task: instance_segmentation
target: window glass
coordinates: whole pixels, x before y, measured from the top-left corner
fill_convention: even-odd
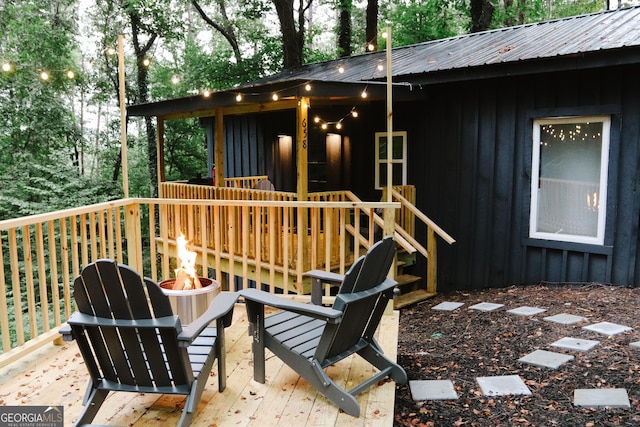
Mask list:
[[[610,121],[608,117],[585,117],[581,118],[546,119],[534,121],[534,136],[532,190],[532,206],[530,232],[531,237],[591,243],[603,244],[606,203],[606,186]]]

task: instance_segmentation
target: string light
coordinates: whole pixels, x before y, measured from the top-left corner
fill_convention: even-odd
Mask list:
[[[375,45],[373,43],[369,43],[367,46],[367,50],[370,52],[374,51],[375,49]]]
[[[326,130],[330,125],[334,125],[336,130],[341,130],[343,127],[343,123],[344,119],[350,116],[353,118],[357,118],[359,114],[358,115],[355,105],[348,113],[338,120],[333,122],[327,121],[322,120],[318,115],[313,118],[314,123],[319,124],[321,129]]]
[[[75,74],[73,70],[69,69],[66,72],[66,74],[67,78],[72,79],[76,78],[75,77]]]
[[[307,83],[305,85],[305,89],[307,92],[311,91],[312,87],[311,88],[311,84]]]
[[[367,95],[366,89],[361,92],[361,96],[363,99],[367,98],[368,94]]]
[[[343,66],[341,64],[338,68],[338,72],[342,74],[342,72],[343,74],[345,70]]]
[[[205,89],[203,92],[203,96],[206,98],[210,97],[211,93],[208,89]]]
[[[44,81],[48,81],[50,76],[49,77],[49,73],[46,71],[41,71],[39,77],[40,75],[40,79]]]
[[[278,94],[277,93],[273,93],[272,95],[272,99],[273,101],[277,101],[279,98]]]
[[[238,93],[235,98],[237,102],[241,102],[243,98],[242,94],[240,93]]]
[[[382,63],[378,63],[377,68],[378,71],[383,71],[384,69],[384,65],[383,67]]]
[[[2,71],[5,72],[10,72],[12,69],[13,68],[11,62],[4,62],[2,65]]]
[[[151,63],[151,59],[146,57],[142,60],[142,65],[146,67],[149,67]]]

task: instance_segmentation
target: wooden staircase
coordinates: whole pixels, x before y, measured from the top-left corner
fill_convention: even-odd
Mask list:
[[[399,251],[397,255],[396,274],[395,280],[398,282],[397,288],[399,293],[394,300],[394,309],[399,309],[435,296],[436,292],[428,292],[424,283],[424,278],[407,273],[405,270],[406,269],[416,264],[416,253],[410,254],[404,251]]]

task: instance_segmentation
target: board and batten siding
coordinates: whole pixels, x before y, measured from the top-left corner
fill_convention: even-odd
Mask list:
[[[442,244],[438,247],[438,290],[469,289],[543,282],[594,282],[634,285],[640,281],[640,270],[638,225],[640,208],[640,198],[638,194],[640,129],[639,66],[621,66],[604,69],[586,70],[443,84],[427,87],[424,102],[398,105],[394,108],[394,130],[408,130],[409,162],[409,181],[417,186],[417,206],[457,239],[453,246]],[[601,246],[533,239],[529,238],[530,189],[533,121],[535,118],[603,114],[612,116],[605,243]]]

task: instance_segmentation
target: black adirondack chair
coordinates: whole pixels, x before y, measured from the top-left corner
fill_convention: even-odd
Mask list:
[[[389,375],[398,384],[405,384],[408,378],[402,367],[385,357],[374,335],[389,300],[393,298],[395,282],[387,277],[395,252],[395,242],[389,237],[376,243],[367,253],[353,264],[345,275],[332,307],[300,303],[255,289],[246,289],[239,292],[245,299],[249,323],[249,332],[253,337],[252,349],[254,357],[254,380],[265,383],[265,347],[271,351],[343,411],[358,418],[361,409],[355,396]],[[325,368],[355,353],[361,356],[379,370],[375,375],[348,391],[341,388],[325,373]],[[282,311],[264,318],[265,306],[277,307]]]
[[[110,391],[120,391],[142,393],[180,394],[188,396],[178,426],[189,426],[215,360],[218,359],[218,387],[221,392],[226,387],[224,329],[231,324],[233,311],[238,295],[234,293],[222,293],[215,298],[206,312],[184,328],[173,313],[168,298],[152,279],[143,278],[133,269],[110,260],[100,260],[86,266],[74,283],[74,295],[78,310],[68,319],[68,325],[60,331],[66,341],[76,340],[91,377],[83,402],[85,407],[75,425],[91,423]],[[215,320],[217,326],[209,326]]]

